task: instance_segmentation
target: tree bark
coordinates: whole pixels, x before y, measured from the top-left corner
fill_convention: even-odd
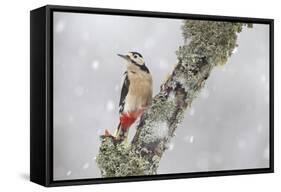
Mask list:
[[[100,148],[99,154],[97,157],[97,163],[101,171],[102,177],[113,177],[157,174],[157,170],[161,158],[168,146],[175,133],[176,129],[183,119],[186,111],[191,105],[193,101],[203,87],[213,68],[218,65],[224,65],[231,55],[233,50],[237,45],[237,33],[241,32],[242,28],[244,24],[240,23],[224,22],[208,21],[186,20],[182,26],[183,36],[185,40],[185,44],[179,48],[177,52],[178,62],[174,69],[160,89],[160,91],[153,99],[151,106],[146,110],[138,123],[136,133],[131,143],[122,142],[117,144],[111,137],[103,137]],[[252,27],[249,23],[247,27]]]

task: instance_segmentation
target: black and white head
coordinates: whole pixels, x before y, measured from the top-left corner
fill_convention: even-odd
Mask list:
[[[136,52],[129,52],[129,53],[125,55],[119,54],[117,55],[123,58],[127,61],[127,65],[134,65],[138,67],[142,70],[148,73],[149,73],[149,71],[145,64],[144,58],[143,57],[140,53]]]

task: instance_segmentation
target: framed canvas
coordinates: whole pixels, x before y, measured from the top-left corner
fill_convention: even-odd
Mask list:
[[[31,110],[30,145],[30,181],[46,186],[54,186],[101,183],[231,175],[261,173],[273,173],[273,151],[273,19],[232,17],[109,9],[74,7],[48,5],[31,11],[30,17],[31,63]]]

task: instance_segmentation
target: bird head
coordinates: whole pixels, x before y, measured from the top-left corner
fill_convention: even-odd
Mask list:
[[[129,52],[129,53],[125,55],[119,54],[117,55],[120,56],[122,58],[124,58],[127,62],[127,64],[131,64],[140,66],[145,65],[145,62],[141,54],[137,52]]]
[[[117,55],[123,58],[127,61],[127,66],[128,70],[130,68],[138,71],[139,70],[141,71],[149,74],[150,73],[148,68],[146,67],[145,62],[141,54],[137,52],[129,52],[128,54],[124,55],[119,54]]]

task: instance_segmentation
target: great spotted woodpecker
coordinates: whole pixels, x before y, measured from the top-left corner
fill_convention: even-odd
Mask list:
[[[122,141],[127,137],[129,129],[134,122],[142,115],[146,107],[150,105],[152,100],[152,77],[149,70],[145,64],[145,62],[141,54],[137,52],[130,52],[126,55],[117,54],[122,58],[126,60],[126,66],[127,70],[124,73],[123,78],[123,82],[120,99],[119,106],[120,121],[117,130],[115,137],[116,140]]]

